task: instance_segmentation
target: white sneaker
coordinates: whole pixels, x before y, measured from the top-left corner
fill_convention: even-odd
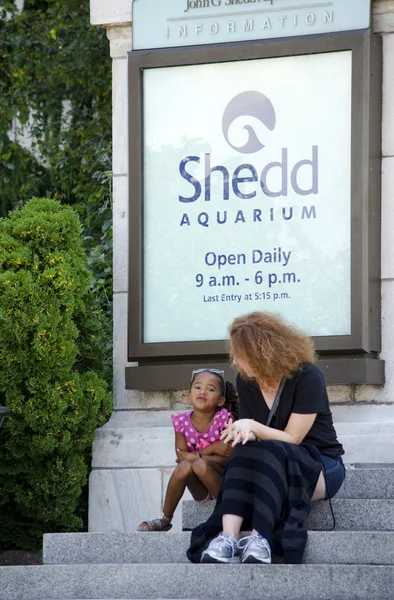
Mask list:
[[[210,542],[209,546],[202,554],[200,563],[225,563],[229,564],[240,563],[240,551],[237,540],[233,538],[226,533],[222,532]]]
[[[249,536],[239,539],[238,546],[242,552],[241,561],[243,563],[260,563],[271,564],[271,550],[268,541],[261,535],[257,533],[254,533]]]

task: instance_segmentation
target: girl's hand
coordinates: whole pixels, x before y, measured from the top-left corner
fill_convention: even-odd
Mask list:
[[[177,449],[176,450],[177,457],[176,462],[178,464],[183,461],[192,462],[193,462],[199,458],[199,456],[195,453],[190,452]]]
[[[253,419],[241,419],[233,423],[229,421],[228,427],[226,431],[226,436],[223,441],[227,443],[232,440],[233,441],[232,446],[234,446],[239,443],[245,444],[250,441],[256,441],[256,437],[252,430],[255,422]]]

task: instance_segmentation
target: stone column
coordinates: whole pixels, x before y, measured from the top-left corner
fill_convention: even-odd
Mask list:
[[[128,115],[127,54],[131,49],[132,30],[131,19],[131,0],[90,0],[91,25],[106,27],[112,61],[113,145],[113,221],[114,259],[113,269],[114,347],[114,412],[109,422],[97,432],[93,448],[93,470],[90,477],[89,508],[89,530],[107,532],[133,532],[141,519],[157,516],[160,512],[166,485],[174,463],[173,435],[170,429],[169,409],[174,408],[182,398],[182,393],[147,393],[125,390],[125,370],[127,355],[127,300],[128,278]],[[178,511],[173,527],[174,531],[180,530],[180,512]]]
[[[152,392],[126,391],[124,371],[127,361],[128,186],[127,63],[126,54],[131,48],[131,0],[90,0],[92,25],[106,27],[113,61],[113,100],[114,256],[114,412],[109,422],[97,431],[93,449],[93,469],[90,479],[89,530],[97,532],[133,532],[141,519],[157,515],[161,508],[166,485],[174,464],[173,432],[168,414],[182,406],[183,394],[179,392]],[[393,316],[394,294],[394,156],[394,0],[374,0],[374,31],[383,35],[384,64],[383,76],[382,205],[382,330],[383,343],[382,357],[386,362],[386,383],[384,387],[370,386],[348,386],[330,387],[329,393],[339,437],[347,450],[346,462],[391,462],[394,455],[394,322]],[[172,531],[177,531],[181,527],[179,510]]]

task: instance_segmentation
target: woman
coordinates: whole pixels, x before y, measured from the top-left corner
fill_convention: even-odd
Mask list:
[[[192,561],[230,563],[244,562],[271,563],[271,549],[287,563],[301,563],[307,535],[304,524],[309,513],[312,501],[334,496],[338,491],[345,477],[345,469],[342,461],[343,449],[336,436],[323,375],[315,365],[315,352],[311,339],[270,313],[256,312],[234,320],[230,328],[230,344],[233,363],[238,369],[237,384],[240,406],[240,419],[230,423],[221,436],[224,441],[233,445],[235,449],[226,469],[214,513],[208,521],[193,532],[188,557]],[[251,534],[239,539],[244,520],[252,530]]]

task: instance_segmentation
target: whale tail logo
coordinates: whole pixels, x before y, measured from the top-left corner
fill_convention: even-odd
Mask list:
[[[228,144],[236,151],[245,154],[252,154],[257,152],[264,148],[264,144],[260,141],[251,125],[246,125],[243,127],[248,133],[248,141],[242,146],[236,146],[231,143],[228,136],[230,127],[235,120],[242,116],[250,116],[256,118],[262,123],[271,131],[275,128],[276,122],[276,116],[274,107],[270,100],[262,93],[255,91],[246,91],[239,94],[232,99],[227,106],[224,112],[222,122],[222,128],[224,136]]]

